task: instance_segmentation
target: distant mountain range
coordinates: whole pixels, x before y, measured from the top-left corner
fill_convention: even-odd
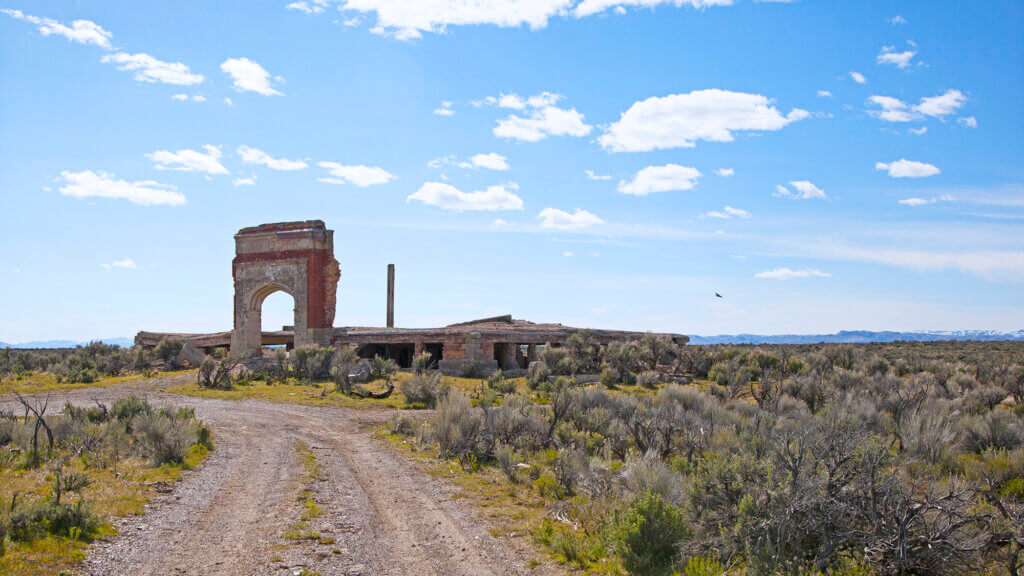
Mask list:
[[[67,348],[73,348],[80,345],[86,345],[90,341],[56,340],[50,340],[46,341],[35,341],[12,344],[0,342],[0,349],[6,348],[19,349],[44,349]],[[116,345],[127,348],[133,346],[134,342],[134,338],[126,337],[119,337],[115,338],[103,338],[99,340],[109,345]]]
[[[804,344],[827,343],[881,343],[899,341],[916,341],[920,342],[941,341],[1024,341],[1024,329],[1009,333],[983,330],[897,332],[889,331],[843,331],[833,334],[802,335],[798,334],[770,335],[743,334],[706,336],[691,335],[690,344]],[[88,341],[54,340],[11,344],[0,342],[0,348],[24,349],[71,348],[89,343]],[[107,344],[114,344],[128,348],[134,344],[134,339],[129,337],[100,339]]]
[[[899,341],[916,341],[920,342],[941,341],[1024,341],[1024,329],[1009,333],[980,330],[899,332],[887,331],[843,331],[833,334],[801,335],[790,334],[786,335],[758,335],[748,334],[705,336],[691,336],[690,344],[803,344],[826,343],[881,343]]]

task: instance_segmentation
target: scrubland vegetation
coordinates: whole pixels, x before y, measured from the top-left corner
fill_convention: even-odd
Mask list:
[[[372,359],[360,359],[353,347],[332,348],[312,345],[297,348],[289,352],[279,348],[252,369],[241,367],[238,360],[222,353],[211,356],[199,367],[196,385],[175,386],[171,391],[200,396],[228,399],[254,398],[319,406],[410,408],[432,408],[442,385],[477,393],[482,383],[479,379],[447,377],[432,371],[426,375],[429,355],[416,357],[412,371],[401,371],[394,361],[377,356]]]
[[[192,409],[159,409],[134,396],[124,396],[109,407],[98,402],[89,408],[66,405],[58,411],[48,398],[25,398],[17,396],[22,409],[16,412],[0,412],[0,574],[56,574],[84,558],[83,546],[97,537],[114,533],[110,520],[118,516],[142,513],[144,504],[156,490],[177,478],[182,470],[199,464],[212,446],[209,430],[195,418]]]
[[[0,350],[0,381],[9,388],[26,393],[31,393],[57,389],[67,389],[87,386],[116,384],[134,378],[153,375],[158,371],[173,371],[190,367],[179,359],[183,345],[181,341],[167,338],[152,350],[136,347],[128,349],[96,341],[76,348],[27,350],[5,348]]]
[[[428,356],[417,357],[409,373],[382,357],[361,364],[354,350],[310,347],[277,352],[255,371],[222,354],[210,357],[196,370],[197,383],[177,391],[226,398],[256,397],[309,404],[426,408],[433,412],[404,412],[391,423],[392,439],[435,461],[437,469],[476,494],[492,516],[502,516],[572,569],[587,573],[654,575],[802,575],[1019,574],[1024,568],[1024,344],[1011,342],[842,345],[677,347],[652,335],[637,342],[599,346],[581,332],[562,348],[546,347],[524,377],[451,378],[435,372]],[[51,458],[46,429],[29,413],[26,419],[6,417],[0,421],[21,431],[6,443],[20,446],[3,473],[35,474],[34,505],[21,495],[4,515],[10,548],[22,546],[14,520],[17,513],[38,523],[34,542],[74,542],[102,530],[75,516],[78,502],[94,500],[70,473],[97,473],[110,465],[96,466],[45,417],[57,440]],[[175,368],[180,348],[168,341],[150,355],[119,365],[108,358],[128,354],[92,346],[37,358],[9,352],[0,364],[5,375],[48,370],[68,382],[89,369],[106,376],[157,367]],[[95,422],[78,411],[53,418],[134,434],[140,429],[112,415]],[[159,463],[144,434],[127,442],[151,467]],[[60,502],[62,516],[34,511]],[[167,426],[179,420],[167,413]]]
[[[476,398],[443,385],[435,373],[422,369],[401,385],[407,398],[437,409],[431,417],[397,416],[391,428],[395,438],[442,462],[441,470],[486,496],[488,510],[497,516],[503,506],[561,561],[588,573],[656,575],[810,574],[889,575],[930,574],[1020,574],[1024,564],[1024,346],[1019,343],[907,343],[868,345],[674,347],[655,338],[599,349],[582,333],[567,348],[547,350],[529,372],[529,391],[518,392],[497,375]],[[571,374],[602,372],[600,384],[581,385]]]

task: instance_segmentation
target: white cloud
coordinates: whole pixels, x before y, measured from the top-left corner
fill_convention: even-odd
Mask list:
[[[473,167],[482,168],[491,170],[502,171],[511,169],[505,157],[494,152],[486,154],[478,154],[470,158],[470,162]]]
[[[527,103],[530,107],[537,108],[552,106],[563,98],[562,94],[547,92],[545,91],[527,98]]]
[[[942,202],[949,202],[954,200],[954,196],[946,194],[940,197],[927,199],[918,197],[915,197],[899,200],[897,204],[914,207]]]
[[[551,135],[558,136],[586,136],[593,128],[584,121],[584,115],[573,108],[566,110],[554,106],[563,96],[552,92],[542,92],[531,96],[523,97],[515,93],[492,96],[472,102],[475,107],[492,106],[522,111],[529,109],[527,116],[511,115],[499,121],[494,130],[495,135],[500,137],[535,142]]]
[[[907,22],[903,16],[901,15],[897,15],[887,20],[893,25],[904,24]]]
[[[869,114],[889,122],[908,122],[919,118],[919,116],[908,108],[907,104],[896,98],[885,96],[873,95],[868,98],[868,101],[881,107],[881,110],[869,110]]]
[[[605,221],[588,211],[577,208],[572,214],[561,210],[549,207],[544,209],[539,213],[538,218],[541,222],[541,227],[547,229],[568,230],[585,228],[603,223]]]
[[[240,177],[233,180],[232,184],[237,187],[244,186],[253,186],[256,184],[257,176],[254,174],[248,178],[244,178]]]
[[[776,192],[772,196],[781,197],[788,197],[804,199],[823,199],[827,197],[825,192],[809,181],[793,181],[789,183],[797,192],[791,191],[783,185],[776,185]]]
[[[249,91],[256,92],[266,96],[283,94],[272,86],[269,72],[259,64],[246,58],[231,58],[222,63],[220,67],[222,71],[230,75],[234,82],[234,88],[239,92]]]
[[[913,206],[913,207],[930,204],[935,202],[935,199],[923,199],[925,198],[911,197],[913,198],[902,199],[897,202],[902,205]]]
[[[867,80],[864,75],[858,72],[854,71],[849,71],[849,75],[856,83],[861,84],[866,84]]]
[[[942,270],[951,269],[979,276],[991,281],[1005,281],[1020,282],[1024,281],[1024,251],[996,250],[952,252],[897,249],[890,249],[882,247],[859,248],[843,246],[817,246],[816,251],[819,256],[864,262],[870,262],[923,271]]]
[[[753,216],[748,211],[732,207],[728,205],[724,207],[723,211],[710,211],[700,216],[703,218],[732,219],[732,218],[749,219]]]
[[[510,223],[502,219],[496,219],[491,223],[492,227],[500,227],[508,225]]]
[[[183,93],[181,94],[175,94],[171,96],[172,99],[180,101],[185,101],[189,99],[188,95]]]
[[[830,98],[834,95],[829,91],[825,90],[818,90],[817,92],[817,96],[819,97],[826,98]]]
[[[592,180],[602,181],[611,180],[613,176],[609,175],[598,174],[591,170],[584,170],[585,176],[586,174],[587,179]]]
[[[434,159],[428,162],[427,167],[441,169],[445,166],[453,166],[465,169],[481,169],[479,168],[501,171],[508,170],[510,167],[505,156],[493,152],[485,154],[478,154],[464,161],[459,161],[457,157],[452,155]]]
[[[61,194],[79,198],[96,197],[116,199],[125,199],[133,203],[146,206],[153,205],[183,205],[187,199],[174,186],[161,184],[151,180],[131,182],[116,179],[115,175],[107,172],[86,170],[81,172],[62,171],[61,176],[66,184],[60,188]]]
[[[562,255],[565,257],[573,257],[574,255],[574,253],[570,251],[563,251]]]
[[[205,102],[206,98],[200,95],[197,94],[192,96],[192,100],[196,102]]]
[[[530,96],[524,97],[516,93],[501,93],[497,96],[488,96],[482,99],[470,101],[471,105],[476,108],[491,107],[503,108],[521,111],[528,108],[537,109],[553,106],[565,98],[562,94],[545,91]]]
[[[618,9],[629,6],[652,8],[661,4],[671,4],[677,6],[689,6],[693,8],[701,9],[711,6],[727,6],[732,4],[734,0],[583,0],[574,8],[574,15],[579,18],[602,12],[615,6],[617,13],[622,13]]]
[[[443,101],[440,107],[434,110],[432,114],[436,115],[449,117],[452,116],[456,113],[452,108],[452,101]]]
[[[818,198],[821,199],[826,198],[825,192],[810,182],[808,181],[793,181],[789,183],[801,194],[801,198],[806,199]]]
[[[523,202],[521,198],[510,190],[519,189],[515,183],[490,186],[485,191],[463,192],[448,184],[436,182],[425,182],[417,192],[407,197],[407,202],[414,200],[446,210],[458,212],[473,211],[523,210]]]
[[[585,136],[591,132],[592,126],[585,123],[583,114],[577,112],[575,108],[564,109],[553,106],[545,106],[531,111],[528,116],[523,117],[513,114],[504,119],[499,120],[493,130],[495,136],[531,142],[535,142],[543,139],[550,135],[559,136],[571,136],[580,137]]]
[[[328,5],[328,0],[313,0],[310,2],[303,0],[299,0],[286,5],[286,9],[301,11],[307,14],[318,14],[323,12]]]
[[[445,165],[453,164],[456,163],[456,156],[452,155],[434,159],[428,162],[427,165],[430,168],[441,168]]]
[[[916,51],[909,51],[897,52],[891,47],[884,47],[876,58],[876,62],[880,64],[895,65],[901,69],[910,66],[911,61],[916,54]]]
[[[171,63],[161,61],[145,53],[131,54],[123,52],[105,55],[101,61],[105,63],[117,63],[119,71],[135,71],[134,79],[141,82],[162,83],[177,85],[192,85],[202,83],[205,78],[200,74],[193,74],[188,66],[180,62]]]
[[[510,108],[520,110],[526,107],[526,101],[514,93],[512,94],[500,94],[497,98],[493,97],[488,97],[486,102],[490,104],[505,108]]]
[[[403,40],[411,40],[421,37],[423,32],[443,33],[448,26],[490,24],[502,27],[516,27],[527,25],[534,29],[545,28],[549,18],[569,8],[576,0],[535,0],[528,2],[513,0],[491,0],[484,2],[471,2],[444,0],[347,0],[343,5],[343,9],[365,13],[376,12],[377,20],[373,32]]]
[[[230,97],[225,97],[223,100],[224,103],[229,106],[233,106],[233,102]]]
[[[916,135],[921,135],[925,134],[928,130],[927,126],[922,126],[922,127],[915,129],[912,128],[907,131],[910,133]]]
[[[940,95],[932,97],[922,98],[920,104],[915,106],[915,110],[920,113],[929,116],[940,118],[953,113],[961,107],[967,99],[959,90],[948,90]]]
[[[821,277],[827,278],[831,276],[831,273],[826,273],[816,269],[809,268],[794,270],[787,268],[776,268],[771,270],[760,272],[755,274],[755,278],[765,279],[786,280],[802,278]]]
[[[729,177],[734,175],[735,173],[734,169],[730,168],[721,168],[716,170],[715,169],[715,173],[723,177]]]
[[[242,145],[236,151],[241,157],[244,164],[253,164],[264,165],[274,170],[287,171],[301,170],[309,166],[301,159],[292,160],[284,159],[276,159],[270,156],[261,150]]]
[[[978,125],[976,118],[972,116],[968,117],[964,117],[958,118],[958,123],[970,128],[976,128]]]
[[[116,260],[111,263],[105,263],[101,266],[106,269],[120,268],[131,269],[137,269],[138,267],[134,261],[130,258],[126,258],[121,260]]]
[[[701,174],[697,169],[674,164],[670,164],[662,166],[649,166],[639,171],[631,182],[621,181],[618,186],[618,191],[625,194],[644,196],[652,193],[679,190],[689,190],[695,187]]]
[[[209,174],[228,174],[228,170],[218,161],[222,156],[220,148],[212,145],[204,145],[205,153],[188,149],[171,152],[167,150],[159,150],[145,156],[155,162],[157,170],[172,170],[192,172],[203,172]]]
[[[773,106],[771,100],[761,95],[710,89],[647,99],[633,104],[598,140],[604,148],[613,151],[643,151],[681,147],[694,147],[697,140],[728,142],[734,140],[733,131],[746,130],[760,131],[778,130],[791,123],[808,117],[809,113],[800,109],[793,109],[785,117]]]
[[[318,166],[329,171],[332,178],[317,178],[319,182],[338,184],[351,183],[358,187],[366,187],[386,183],[398,177],[379,167],[370,167],[362,165],[345,166],[335,162],[318,162]]]
[[[875,170],[887,170],[890,177],[897,178],[918,178],[936,175],[941,172],[939,168],[934,165],[903,159],[889,163],[878,162],[875,166]]]
[[[557,16],[573,16],[580,18],[612,9],[619,14],[625,13],[624,6],[631,6],[652,8],[659,5],[688,6],[699,9],[711,6],[730,6],[734,0],[481,0],[477,1],[455,0],[339,0],[340,9],[345,13],[375,14],[377,20],[370,32],[406,41],[421,38],[424,33],[446,33],[451,26],[490,25],[508,28],[527,26],[534,30],[546,27],[550,19]],[[309,13],[319,13],[318,6],[327,3],[320,1],[296,0],[286,7]]]
[[[112,34],[104,29],[100,25],[88,20],[74,20],[70,26],[49,18],[33,16],[24,13],[19,10],[5,9],[0,9],[0,13],[4,13],[16,19],[22,20],[36,25],[38,30],[45,36],[56,35],[62,36],[71,41],[83,44],[91,44],[110,49]]]
[[[481,101],[474,102],[474,106],[494,106],[511,109],[522,110],[528,107],[533,108],[542,108],[554,105],[565,97],[560,94],[545,91],[528,97],[522,97],[515,93],[506,94],[501,92],[498,97],[490,96]]]
[[[958,90],[949,90],[938,96],[922,98],[919,104],[911,107],[906,103],[896,98],[876,95],[869,97],[868,101],[879,106],[882,110],[869,110],[869,113],[883,120],[890,122],[908,122],[914,120],[922,120],[926,116],[936,117],[941,119],[959,109],[966,101],[966,97]]]

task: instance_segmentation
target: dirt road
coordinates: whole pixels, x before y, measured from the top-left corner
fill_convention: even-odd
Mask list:
[[[529,570],[526,563],[541,556],[520,539],[491,537],[487,521],[452,497],[451,488],[429,476],[378,439],[366,424],[387,420],[387,413],[251,401],[235,402],[170,395],[156,390],[152,383],[133,386],[153,402],[195,406],[197,415],[212,426],[218,446],[201,468],[186,475],[171,491],[155,500],[144,515],[123,520],[117,537],[93,545],[81,570],[84,574],[109,576],[164,575],[295,575],[305,569],[327,575],[357,574],[401,576],[458,575],[555,574],[560,572],[547,564]],[[309,485],[323,514],[310,522],[309,530],[319,533],[319,539],[283,540],[282,533],[302,514],[297,492],[309,483],[295,449],[300,440],[311,448],[326,475]],[[53,400],[91,403],[94,398],[107,402],[127,392],[123,387],[56,393]]]

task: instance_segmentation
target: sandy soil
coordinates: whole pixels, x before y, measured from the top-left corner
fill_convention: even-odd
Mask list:
[[[295,575],[304,568],[326,575],[358,574],[399,576],[456,575],[556,574],[565,572],[547,562],[530,570],[526,562],[543,558],[523,537],[491,537],[487,520],[453,497],[453,488],[430,476],[375,437],[371,425],[389,419],[389,412],[313,407],[257,401],[234,402],[170,395],[159,389],[175,382],[165,378],[116,388],[88,389],[52,394],[51,405],[66,400],[84,404],[97,400],[108,402],[132,390],[153,402],[195,406],[197,416],[211,425],[218,446],[201,468],[190,472],[166,494],[157,497],[144,515],[121,520],[118,537],[94,543],[80,571],[89,575]],[[308,481],[295,449],[300,440],[309,445],[327,475],[311,485],[324,514],[311,522],[310,528],[320,534],[324,544],[315,540],[285,541],[281,533],[302,514],[297,494]]]

